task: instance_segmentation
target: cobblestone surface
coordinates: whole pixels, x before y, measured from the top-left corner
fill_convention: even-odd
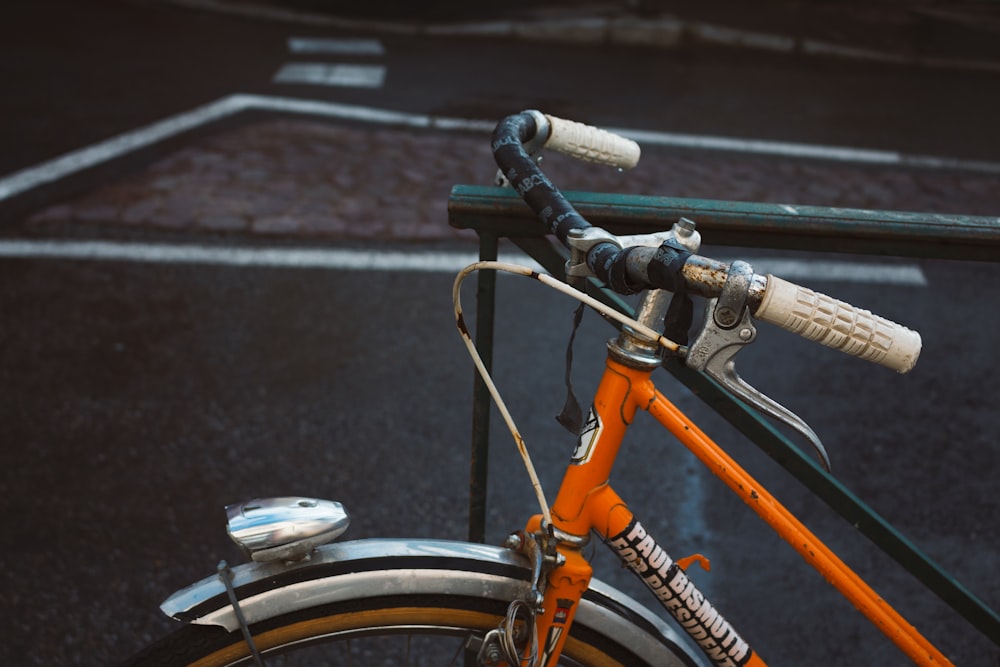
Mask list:
[[[243,125],[197,141],[119,182],[108,184],[84,196],[37,212],[27,222],[34,227],[75,222],[186,231],[268,236],[300,236],[330,239],[434,240],[468,238],[470,234],[448,227],[446,205],[452,184],[489,184],[495,171],[486,136],[378,127],[372,128],[296,119],[277,119]],[[872,166],[766,156],[646,147],[639,167],[626,174],[552,155],[546,157],[545,170],[560,188],[651,195],[990,216],[1000,215],[1000,175],[918,168]]]

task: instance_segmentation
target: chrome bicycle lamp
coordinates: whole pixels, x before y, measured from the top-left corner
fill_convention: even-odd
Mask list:
[[[277,497],[256,499],[227,506],[227,533],[255,562],[265,562],[277,560],[293,561],[305,558],[316,548],[337,538],[347,530],[350,522],[349,515],[341,503],[327,500],[301,497]]]

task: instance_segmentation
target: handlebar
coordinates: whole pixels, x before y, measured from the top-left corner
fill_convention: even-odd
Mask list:
[[[640,150],[636,143],[607,131],[530,111],[506,117],[497,125],[492,137],[493,156],[505,178],[562,244],[586,252],[586,265],[590,272],[616,292],[626,294],[648,289],[683,290],[709,298],[719,298],[727,283],[737,277],[732,265],[695,254],[670,239],[656,247],[640,246],[623,247],[616,237],[593,226],[582,217],[540,169],[529,153],[545,146],[581,159],[629,169],[639,160]],[[754,317],[816,342],[903,373],[913,369],[921,349],[920,335],[904,326],[851,305],[775,277],[752,273],[740,276],[746,288],[742,302]]]

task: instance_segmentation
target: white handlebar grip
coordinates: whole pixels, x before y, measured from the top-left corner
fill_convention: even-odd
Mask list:
[[[827,346],[904,373],[914,368],[921,349],[921,338],[919,333],[867,311],[772,276],[768,274],[765,294],[755,317]]]
[[[640,155],[640,147],[636,142],[611,132],[573,121],[566,120],[551,116],[546,116],[550,124],[550,135],[545,144],[546,147],[585,161],[600,163],[624,169],[629,169],[637,165]]]

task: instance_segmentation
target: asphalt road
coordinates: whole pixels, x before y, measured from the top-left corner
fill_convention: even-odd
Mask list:
[[[0,511],[2,515],[0,613],[6,620],[0,662],[12,665],[109,664],[171,627],[155,608],[167,594],[239,556],[224,534],[221,506],[249,496],[300,493],[339,498],[355,516],[349,535],[464,538],[472,368],[453,329],[449,273],[367,272],[29,258],[0,260],[0,463]],[[306,96],[426,113],[488,118],[531,105],[610,125],[873,147],[970,159],[998,159],[996,87],[980,76],[903,72],[711,54],[652,55],[531,46],[516,51],[547,75],[526,78],[508,68],[513,45],[387,38],[387,84],[378,90],[286,88],[270,80],[287,55],[289,28],[128,2],[21,4],[0,41],[9,58],[0,169],[4,174],[236,92]],[[806,419],[826,443],[838,478],[994,608],[1000,606],[996,567],[1000,536],[993,472],[998,466],[993,297],[996,264],[889,259],[922,270],[927,286],[808,279],[810,286],[907,323],[924,335],[924,353],[914,373],[900,377],[763,327],[756,349],[740,354],[741,375]],[[642,423],[628,444],[614,482],[677,557],[700,550],[712,560],[712,572],[696,575],[724,613],[772,664],[906,664],[901,655],[670,439]],[[664,374],[664,388],[693,416],[959,665],[996,665],[998,650]],[[562,404],[562,358],[572,307],[529,281],[501,280],[498,379],[551,489],[573,442],[551,419]],[[26,225],[22,210],[3,219],[3,237],[109,238],[216,245],[301,244],[300,239],[176,234],[106,225]],[[493,436],[488,540],[496,543],[535,509],[510,441],[498,425]],[[919,188],[934,183],[946,212],[962,213],[966,204],[988,210],[991,196],[960,173],[912,178]],[[577,346],[576,383],[584,403],[600,368],[608,327],[591,316]],[[738,177],[767,192],[780,188],[788,173],[760,163]],[[618,565],[600,557],[598,575],[642,596]],[[910,209],[913,191],[886,187],[878,195],[886,208]],[[469,250],[463,243],[392,245],[407,252]],[[871,263],[872,259],[781,254],[781,258]],[[79,185],[46,191],[48,205],[79,191]],[[177,148],[173,143],[142,157],[141,164]],[[688,153],[692,171],[715,164]],[[44,31],[54,7],[65,20]],[[845,179],[878,172],[844,168]],[[816,164],[803,161],[802,173],[815,175]],[[340,248],[337,238],[309,241]],[[775,256],[758,250],[751,262]],[[375,239],[362,248],[386,249]]]
[[[355,516],[350,537],[389,535],[464,538],[471,367],[454,332],[448,300],[451,275],[175,266],[9,259],[0,265],[4,319],[2,358],[3,401],[4,609],[8,630],[3,659],[6,664],[99,664],[113,661],[169,627],[155,607],[167,593],[209,573],[220,557],[240,560],[222,530],[222,505],[256,495],[311,494],[343,500]],[[743,376],[805,417],[823,437],[840,479],[988,602],[998,600],[992,553],[998,541],[991,470],[998,464],[988,365],[958,361],[990,358],[991,338],[964,315],[976,306],[974,296],[935,300],[964,268],[951,263],[921,262],[932,288],[884,287],[867,306],[887,314],[904,308],[925,337],[925,354],[913,376],[898,376],[762,328],[759,349],[740,362]],[[627,447],[615,481],[648,526],[671,542],[677,555],[698,551],[710,556],[714,571],[698,576],[726,614],[775,664],[854,659],[861,645],[864,664],[905,664],[901,657],[814,573],[676,445],[643,422]],[[551,419],[562,403],[560,358],[572,308],[530,281],[502,280],[497,377],[551,489],[573,441]],[[992,664],[996,649],[866,544],[861,537],[663,375],[668,392],[782,499],[960,664]],[[532,495],[503,429],[494,431],[488,539],[495,543],[532,511]],[[609,328],[592,316],[577,347],[576,382],[582,397],[592,388]],[[831,282],[816,287],[856,301],[863,289]],[[629,585],[617,567],[604,558],[601,576]]]

